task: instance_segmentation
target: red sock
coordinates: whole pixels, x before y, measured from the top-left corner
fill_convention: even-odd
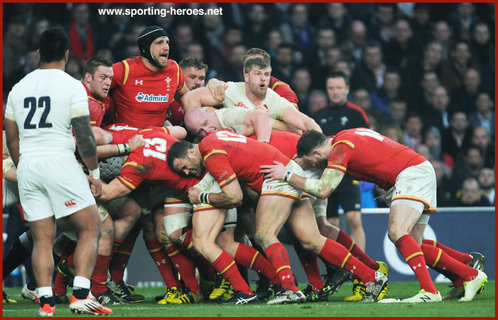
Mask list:
[[[238,270],[235,262],[233,258],[229,254],[223,251],[220,255],[212,264],[212,265],[218,272],[222,274],[224,278],[228,280],[233,287],[235,291],[240,291],[247,294],[253,294],[253,292],[245,281],[240,274]]]
[[[67,291],[67,287],[69,283],[69,278],[65,277],[62,273],[58,272],[57,272],[53,287],[53,293],[57,296],[62,296],[66,295]]]
[[[266,248],[265,254],[268,258],[277,274],[281,282],[282,289],[287,289],[291,290],[295,292],[299,290],[296,287],[290,264],[288,253],[282,244],[277,242]]]
[[[200,288],[199,284],[195,275],[195,269],[193,261],[183,254],[176,246],[172,244],[165,249],[166,253],[174,266],[179,273],[185,284],[190,290],[192,292],[196,294],[200,294]]]
[[[186,249],[186,250],[190,250],[193,246],[192,237],[192,232],[191,230],[187,230],[187,231],[185,234],[184,240],[182,242],[182,247]]]
[[[405,259],[408,264],[411,268],[415,274],[420,284],[420,288],[428,292],[436,294],[438,292],[433,283],[430,276],[426,266],[426,262],[423,253],[421,249],[418,245],[415,239],[411,235],[407,234],[398,239],[395,244],[398,249]]]
[[[437,247],[441,249],[453,258],[467,265],[472,262],[473,258],[468,254],[467,253],[463,253],[454,249],[448,247],[434,240],[431,240],[425,239],[421,242],[424,244]]]
[[[280,282],[278,277],[270,262],[261,254],[257,250],[252,247],[242,243],[240,243],[236,252],[235,257],[236,262],[243,266],[262,274],[270,280],[274,285]]]
[[[108,290],[106,285],[107,283],[107,273],[109,266],[110,261],[112,256],[97,255],[97,259],[91,278],[91,291],[94,296],[97,297],[107,292]]]
[[[370,282],[375,280],[375,271],[368,267],[362,262],[358,259],[353,256],[344,246],[330,239],[326,239],[326,241],[320,253],[320,257],[321,257],[329,263],[336,267],[340,269],[344,269],[349,271],[361,281],[366,284]]]
[[[134,229],[130,233],[124,241],[114,240],[113,252],[114,253],[109,266],[109,270],[111,275],[111,279],[116,283],[123,279],[125,269],[127,265],[137,238],[139,231]]]
[[[298,257],[304,269],[307,276],[309,282],[313,287],[314,290],[321,290],[323,287],[323,282],[321,277],[319,268],[318,263],[318,255],[310,251],[306,250],[297,242],[294,246]]]
[[[430,245],[422,244],[421,248],[424,254],[425,259],[427,264],[431,267],[436,267],[440,269],[447,270],[452,273],[463,279],[463,281],[469,281],[475,278],[478,274],[477,270],[472,268],[468,265],[464,264],[453,258],[442,249],[434,247]]]
[[[150,255],[154,261],[167,287],[170,288],[174,287],[178,288],[179,286],[176,278],[173,272],[173,269],[166,253],[159,242],[156,238],[152,238],[148,239],[144,239],[145,243]]]
[[[354,242],[350,237],[350,236],[341,230],[339,230],[339,234],[336,241],[341,244],[352,253],[353,256],[357,258],[370,268],[376,271],[379,267],[378,263],[373,260],[357,245]]]

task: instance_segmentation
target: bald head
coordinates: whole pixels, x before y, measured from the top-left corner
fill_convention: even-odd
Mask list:
[[[213,131],[221,129],[219,122],[215,113],[209,109],[203,108],[193,108],[185,113],[184,121],[186,128],[194,135],[203,138],[208,134]]]

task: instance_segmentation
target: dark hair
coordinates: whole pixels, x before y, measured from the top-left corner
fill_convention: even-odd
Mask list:
[[[170,168],[173,169],[173,164],[175,159],[183,158],[187,158],[187,151],[193,148],[194,146],[193,144],[187,141],[181,140],[172,144],[168,151],[167,156],[167,162]]]
[[[69,43],[68,38],[65,32],[60,28],[50,28],[43,32],[40,37],[38,46],[40,54],[40,63],[46,63],[58,61],[64,59],[67,49],[68,51]]]
[[[110,67],[112,67],[112,63],[108,60],[104,58],[96,56],[89,58],[84,67],[84,73],[89,73],[93,76],[98,68],[101,66]]]
[[[323,144],[327,140],[327,136],[322,133],[313,129],[305,132],[300,138],[297,144],[297,156],[300,157],[311,154],[313,150]]]
[[[208,67],[208,65],[204,63],[200,59],[191,57],[187,57],[187,58],[182,59],[179,63],[180,68],[183,70],[190,67],[193,67],[197,69],[203,69],[207,71]]]
[[[349,86],[349,77],[343,71],[339,70],[332,70],[327,76],[327,80],[331,78],[343,78],[345,82],[346,86]]]
[[[268,66],[271,62],[271,58],[267,51],[263,50],[265,49],[257,48],[251,48],[247,50],[244,56],[243,61],[245,62],[248,56],[255,55],[261,55],[263,58],[268,64]]]
[[[262,69],[263,69],[270,66],[270,65],[264,58],[254,57],[255,58],[250,58],[245,61],[244,64],[244,72],[247,73],[251,70],[253,66],[257,66]]]

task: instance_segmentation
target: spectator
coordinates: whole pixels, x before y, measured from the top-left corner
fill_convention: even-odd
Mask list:
[[[90,12],[88,4],[82,3],[76,3],[71,10],[72,19],[68,29],[70,52],[77,58],[82,61],[86,61],[96,53],[97,34],[96,29],[90,25]]]
[[[431,163],[434,169],[436,175],[437,189],[437,203],[438,207],[443,206],[447,206],[451,205],[451,192],[447,189],[450,184],[450,176],[445,170],[444,166],[442,162],[438,160],[432,160]]]
[[[281,25],[281,29],[284,36],[284,40],[287,42],[291,42],[295,45],[296,49],[303,53],[311,47],[314,41],[314,29],[310,22],[309,17],[309,8],[307,4],[299,3],[293,3],[289,9],[290,14],[290,18],[289,22]]]
[[[373,39],[383,44],[387,43],[391,40],[393,33],[393,26],[397,8],[395,3],[375,3],[374,6],[374,13],[368,25],[368,31],[369,39]]]
[[[45,18],[35,18],[29,25],[27,31],[28,42],[27,43],[28,48],[34,48],[38,46],[39,39],[42,33],[46,30],[50,28],[51,24],[49,20]]]
[[[379,90],[375,91],[371,94],[372,107],[382,112],[385,117],[389,118],[389,111],[388,107],[391,101],[401,98],[401,94],[400,90],[401,86],[401,78],[399,73],[397,70],[388,68],[385,73],[383,83]]]
[[[332,69],[332,71],[341,71],[349,77],[351,77],[352,73],[352,71],[349,63],[345,60],[341,59],[335,63]]]
[[[480,149],[476,146],[469,146],[463,151],[463,155],[462,159],[458,161],[456,165],[455,170],[451,178],[451,182],[449,187],[452,194],[452,199],[456,198],[456,194],[465,179],[471,177],[477,179],[480,169],[484,167],[484,163],[482,155]]]
[[[99,20],[97,25],[99,34],[97,46],[100,48],[105,48],[114,51],[118,50],[122,50],[124,47],[122,40],[124,39],[126,30],[129,28],[130,18],[125,15],[111,15],[109,16],[100,16],[100,18],[105,17],[105,19]],[[122,4],[108,4],[108,9],[125,10],[126,6]],[[117,48],[117,47],[121,45],[121,48]]]
[[[304,113],[309,114],[308,110],[306,110],[310,96],[311,84],[311,75],[307,68],[302,67],[294,70],[292,78],[290,85],[293,90],[296,94],[299,102],[300,107],[300,111]],[[279,78],[278,76],[275,77]]]
[[[312,80],[312,84],[313,88],[321,88],[326,80],[327,75],[331,72],[337,69],[337,63],[343,59],[343,55],[339,47],[334,46],[325,50],[325,64],[323,67],[319,67],[315,66],[316,69],[310,69],[310,71],[313,75]],[[350,77],[351,71],[349,68],[349,71],[341,70],[346,72]],[[348,66],[350,64],[346,63]]]
[[[321,28],[317,30],[315,44],[305,52],[304,58],[304,62],[308,67],[310,71],[314,74],[320,72],[327,64],[327,50],[335,46],[336,44],[336,35],[335,31],[331,28]],[[321,81],[320,84],[324,84]]]
[[[324,16],[319,20],[318,25],[321,28],[332,29],[337,37],[337,43],[341,43],[346,40],[348,28],[350,24],[351,20],[350,16],[348,14],[345,4],[336,2],[326,4],[327,15]],[[317,36],[317,41],[319,41],[319,36]]]
[[[224,57],[226,57],[230,55],[230,51],[233,46],[243,43],[243,35],[242,30],[236,27],[227,27],[226,31],[223,37],[224,53]]]
[[[191,42],[187,47],[187,57],[198,58],[196,59],[203,60],[204,58],[204,49],[202,45],[196,42]]]
[[[390,124],[384,125],[381,131],[381,134],[401,144],[406,145],[404,138],[403,131],[398,126]]]
[[[477,146],[480,150],[484,160],[484,165],[490,167],[494,167],[495,161],[495,150],[494,139],[492,140],[488,131],[484,126],[478,126],[473,128],[471,141],[472,145]]]
[[[295,65],[294,54],[294,49],[291,43],[282,43],[278,48],[276,54],[276,58],[272,62],[272,74],[277,78],[286,83],[290,83],[294,69]]]
[[[229,81],[240,82],[244,81],[243,74],[239,71],[243,69],[243,60],[245,53],[248,49],[242,44],[238,44],[231,48],[229,57],[227,57],[227,62],[224,67],[224,68],[220,70],[219,80]]]
[[[471,177],[465,179],[461,185],[461,189],[457,192],[455,201],[453,203],[454,206],[489,206],[491,205],[487,197],[483,195],[483,193],[476,178]]]
[[[491,60],[495,56],[494,51],[494,46],[492,42],[490,29],[488,25],[482,22],[476,22],[472,29],[471,48],[472,56],[473,60],[481,67],[481,70],[489,65]]]
[[[413,10],[413,17],[410,22],[411,28],[413,32],[413,37],[415,44],[416,42],[417,47],[422,48],[432,39],[430,22],[431,16],[430,6],[425,3],[415,3]]]
[[[267,49],[267,51],[273,60],[276,56],[276,52],[279,45],[283,43],[283,36],[281,31],[277,29],[273,29],[268,32],[267,38],[266,36],[267,41],[266,45]]]
[[[481,126],[487,129],[489,136],[490,134],[493,138],[495,134],[495,119],[494,104],[491,98],[489,93],[485,92],[479,92],[476,96],[476,107],[477,111],[470,114],[469,119],[470,125],[474,128]]]
[[[384,59],[385,63],[389,66],[401,68],[406,64],[406,62],[410,55],[414,55],[419,56],[417,52],[419,49],[416,44],[413,38],[413,34],[408,20],[402,18],[397,20],[394,24],[394,31],[392,39],[383,46],[383,51]]]
[[[405,101],[400,99],[395,99],[390,102],[390,103],[388,107],[389,112],[388,123],[389,123],[398,127],[401,129],[404,128],[404,120],[406,116],[407,112],[407,105]]]
[[[479,71],[472,67],[466,70],[464,77],[463,85],[457,88],[455,88],[452,94],[452,101],[456,101],[455,102],[456,107],[463,110],[468,114],[476,111],[476,103],[477,93],[481,90],[481,79]]]
[[[483,196],[487,198],[491,205],[495,205],[495,174],[494,170],[488,167],[484,167],[479,171],[478,180],[479,184],[482,191]]]
[[[355,67],[351,79],[351,86],[353,90],[359,88],[364,88],[371,92],[378,90],[383,85],[383,79],[386,67],[382,59],[382,52],[380,44],[377,42],[371,41],[366,44],[361,63]]]
[[[453,19],[453,23],[454,33],[455,39],[459,40],[470,41],[471,35],[471,28],[473,24],[477,22],[478,18],[475,14],[475,9],[474,4],[470,3],[460,3],[456,5],[458,11],[454,14]]]
[[[443,166],[443,169],[445,173],[450,176],[454,169],[454,160],[451,156],[446,153],[442,152],[442,140],[440,131],[435,127],[430,127],[425,131],[423,143],[428,147],[431,156],[431,160],[435,160],[440,161]]]
[[[449,52],[452,41],[452,31],[450,26],[445,20],[441,20],[434,23],[432,31],[433,39],[442,45],[442,60],[447,61],[449,56]]]
[[[187,57],[188,45],[194,41],[193,32],[191,25],[184,23],[176,25],[173,32],[171,36],[172,43],[170,49],[169,56],[176,61],[179,61]]]
[[[437,86],[434,90],[431,96],[431,105],[430,109],[422,113],[423,122],[426,127],[433,126],[437,128],[440,132],[444,132],[450,126],[449,117],[450,112],[451,114],[450,102],[448,94],[446,88],[442,86]]]
[[[306,113],[310,116],[313,117],[314,114],[318,111],[327,106],[327,95],[322,90],[316,89],[314,89],[310,92],[306,111],[305,109],[302,111]]]
[[[442,143],[443,151],[449,154],[457,163],[462,153],[470,144],[472,133],[466,114],[460,110],[456,110],[451,113],[449,118],[449,122],[450,126],[443,132],[442,137]]]
[[[418,145],[422,143],[422,131],[423,125],[421,117],[415,113],[410,113],[406,118],[404,124],[403,136],[406,144],[410,148],[415,150]]]
[[[40,60],[37,54],[37,49],[33,49],[26,52],[24,56],[25,63],[20,67],[12,72],[8,77],[4,77],[4,81],[3,85],[4,92],[9,92],[16,83],[18,82],[26,75],[39,67],[39,62]]]
[[[467,42],[460,41],[451,46],[451,56],[449,60],[443,65],[442,74],[441,80],[444,86],[450,91],[463,85],[464,79],[466,72],[471,66],[471,55],[470,48]]]
[[[423,77],[425,73],[431,71],[436,73],[438,79],[441,79],[442,69],[442,59],[443,47],[438,41],[433,41],[428,43],[424,50],[424,55],[422,60],[413,58],[408,60],[406,66],[401,70],[402,80],[405,92],[411,97],[413,96],[417,96],[416,92],[418,89],[418,85],[422,83]]]
[[[410,103],[409,106],[411,110],[415,110],[421,114],[431,109],[432,100],[432,96],[435,89],[440,86],[440,82],[437,73],[434,71],[426,71],[423,75],[420,83],[418,87],[410,90],[411,91],[402,90],[408,95]]]
[[[9,76],[11,72],[21,67],[21,58],[24,54],[26,50],[26,36],[27,38],[26,30],[27,28],[23,18],[21,16],[17,16],[12,18],[6,28],[4,36],[3,49],[3,76]]]
[[[365,89],[360,88],[353,91],[351,95],[351,99],[352,103],[358,106],[364,110],[367,115],[369,119],[373,118],[376,124],[383,123],[384,121],[384,117],[380,111],[372,107],[371,98],[370,93]],[[375,131],[376,129],[370,122],[370,128]]]
[[[345,56],[345,58],[353,64],[353,66],[359,64],[363,55],[363,50],[365,46],[367,37],[366,38],[366,33],[367,33],[365,24],[360,20],[353,20],[350,27],[348,31],[348,36],[341,46],[341,48]]]
[[[83,63],[78,58],[71,54],[70,54],[67,62],[65,71],[74,78],[78,80],[81,80],[83,76]]]
[[[243,29],[244,37],[244,43],[246,47],[261,47],[261,41],[266,38],[268,30],[271,28],[271,23],[269,19],[268,8],[268,4],[255,3],[253,4],[249,4],[249,8],[247,9],[247,13],[246,22]]]
[[[131,23],[127,25],[122,37],[121,36],[118,43],[112,48],[111,48],[114,58],[118,61],[128,58],[133,58],[136,56],[140,55],[140,54],[136,45],[136,40],[141,32],[146,28],[146,25],[141,22],[137,22],[135,23]]]

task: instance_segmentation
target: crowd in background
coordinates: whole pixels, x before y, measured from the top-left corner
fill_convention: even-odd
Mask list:
[[[103,56],[114,62],[139,55],[136,39],[145,26],[155,24],[165,28],[170,39],[170,58],[178,61],[187,57],[199,58],[209,65],[208,79],[212,77],[227,81],[243,81],[242,59],[247,49],[257,47],[267,50],[272,58],[272,75],[289,84],[299,99],[299,110],[311,116],[328,104],[325,80],[329,70],[340,69],[350,76],[350,100],[366,111],[373,129],[414,149],[432,162],[438,179],[438,206],[482,206],[494,204],[494,100],[495,96],[494,25],[494,3],[397,3],[379,4],[341,3],[233,3],[211,4],[187,3],[150,3],[134,4],[100,3],[4,4],[3,53],[3,92],[4,102],[13,85],[38,66],[37,43],[40,34],[50,26],[63,26],[69,35],[71,53],[66,71],[77,79],[81,79],[84,61],[95,55]],[[147,16],[99,15],[98,9],[109,8],[151,8],[222,8],[223,15]]]

